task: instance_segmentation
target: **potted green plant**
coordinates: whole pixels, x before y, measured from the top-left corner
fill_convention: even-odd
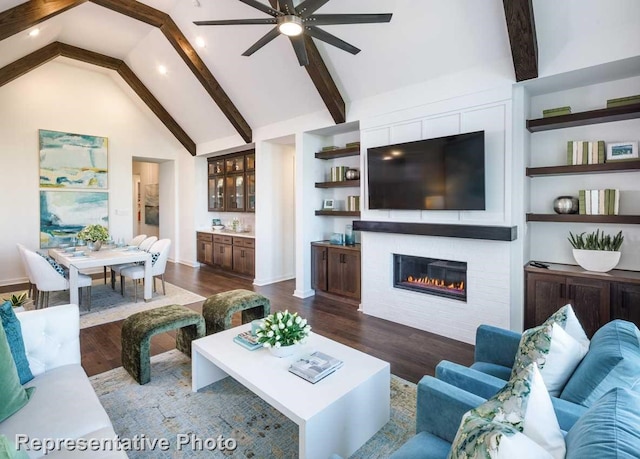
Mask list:
[[[618,264],[621,254],[619,250],[623,242],[624,238],[621,231],[614,236],[608,235],[598,229],[597,231],[589,234],[583,233],[575,235],[570,232],[569,240],[573,248],[573,254],[576,261],[581,267],[588,271],[601,272],[607,272],[613,269]]]
[[[105,242],[109,240],[109,233],[107,228],[99,224],[92,224],[84,227],[77,235],[78,239],[86,242],[89,249],[95,251],[99,250],[101,248],[102,242]]]
[[[29,300],[27,292],[24,292],[20,294],[13,294],[8,298],[3,298],[3,301],[7,301],[11,303],[12,306],[16,312],[24,311],[24,306]]]
[[[305,342],[311,329],[306,320],[301,318],[297,313],[290,313],[286,310],[283,312],[278,312],[270,315],[265,318],[256,333],[258,337],[258,342],[262,343],[265,348],[269,348],[272,353],[278,357],[285,357],[294,353],[298,344]]]

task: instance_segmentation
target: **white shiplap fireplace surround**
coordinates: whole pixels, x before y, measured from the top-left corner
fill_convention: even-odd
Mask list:
[[[477,325],[488,324],[514,330],[521,328],[523,283],[522,234],[512,241],[362,231],[360,235],[362,260],[361,309],[363,313],[473,344]],[[481,130],[485,131],[485,153],[486,211],[387,211],[369,210],[364,199],[361,220],[368,221],[513,227],[523,226],[512,215],[521,215],[518,177],[524,175],[517,169],[522,166],[520,156],[514,158],[512,152],[512,93],[510,87],[446,100],[393,113],[361,122],[361,167],[366,175],[366,153],[368,148]],[[460,301],[393,287],[393,253],[467,262],[467,302]],[[361,192],[364,197],[368,192],[365,180]]]

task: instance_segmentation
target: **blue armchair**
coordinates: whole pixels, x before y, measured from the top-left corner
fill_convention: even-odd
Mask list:
[[[482,404],[485,399],[439,380],[430,376],[424,376],[417,385],[416,434],[389,458],[392,459],[446,459],[449,452],[464,413]]]
[[[560,427],[567,432],[575,423],[601,396],[614,387],[620,387],[640,391],[640,333],[633,323],[620,320],[615,320],[603,326],[592,338],[589,351],[571,377],[559,397],[551,397]],[[474,364],[470,368],[443,360],[436,368],[436,378],[484,398],[490,398],[501,389],[509,378],[519,343],[521,334],[490,326],[482,325],[477,330]]]

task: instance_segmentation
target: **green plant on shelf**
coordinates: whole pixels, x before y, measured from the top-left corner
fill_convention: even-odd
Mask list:
[[[585,232],[575,235],[570,232],[569,240],[574,249],[583,250],[615,251],[619,251],[624,239],[621,230],[615,236],[607,235],[599,230],[589,234]]]

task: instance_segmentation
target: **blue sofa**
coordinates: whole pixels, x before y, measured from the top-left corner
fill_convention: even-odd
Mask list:
[[[603,395],[614,387],[621,387],[640,392],[640,331],[633,323],[621,320],[613,320],[602,327],[593,335],[588,353],[574,372],[559,397],[551,397],[560,426],[563,430],[568,431],[583,414]],[[474,362],[470,368],[443,360],[436,368],[436,378],[485,398],[490,398],[501,389],[509,378],[520,339],[519,333],[490,326],[482,325],[477,329]]]

